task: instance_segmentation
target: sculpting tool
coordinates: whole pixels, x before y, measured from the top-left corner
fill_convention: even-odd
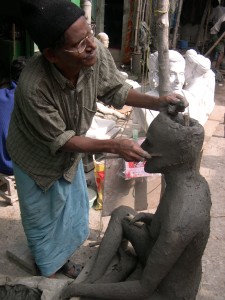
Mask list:
[[[146,158],[149,159],[152,157],[162,157],[162,154],[160,153],[147,153]],[[113,155],[108,155],[107,157],[107,155],[103,158],[106,159],[117,159],[122,158],[121,156]]]
[[[184,113],[183,115],[184,121],[184,125],[188,127],[190,124],[189,125],[189,120],[190,118],[188,113]]]

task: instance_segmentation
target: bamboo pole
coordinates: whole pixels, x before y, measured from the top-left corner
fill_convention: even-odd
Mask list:
[[[149,24],[151,12],[149,5],[149,1],[146,0],[144,4],[144,7],[142,7],[142,13],[144,10],[144,13],[142,15],[142,21],[145,21],[149,29],[147,39],[145,47],[144,45],[143,58],[142,79],[142,83],[141,87],[143,88],[141,90],[144,94],[146,91],[146,81],[145,81],[148,77],[148,69],[147,65],[149,54],[149,49],[150,31]]]
[[[157,7],[156,12],[155,10],[156,16],[156,21],[158,48],[158,55],[159,77],[159,95],[165,95],[171,92],[171,87],[169,79],[169,45],[168,47],[169,41],[169,22],[168,18],[169,4],[169,0],[158,0]]]
[[[205,42],[207,38],[208,30],[208,26],[210,14],[210,10],[209,8],[206,20],[205,28],[204,33],[203,39],[203,43],[201,51],[202,54],[204,52]]]
[[[169,20],[168,16],[169,6],[169,0],[158,0],[156,14],[157,41],[158,47],[158,56],[159,78],[159,96],[165,95],[171,92],[171,87],[169,77],[170,73],[169,68]],[[161,180],[161,185],[160,200],[165,190],[165,182],[163,174]]]
[[[142,10],[141,19],[143,22],[145,18],[144,17],[146,9],[146,0],[143,0],[142,3]]]
[[[199,44],[200,36],[201,38],[202,29],[204,25],[208,11],[210,10],[211,2],[211,0],[208,0],[206,4],[206,5],[203,15],[201,22],[199,32],[198,30],[198,35],[196,41],[195,47],[198,48]]]
[[[204,55],[206,58],[208,56],[217,45],[225,36],[225,32],[223,32],[223,33],[217,40],[213,45]]]
[[[174,31],[173,39],[172,48],[175,49],[176,49],[177,41],[177,35],[180,22],[180,18],[183,4],[183,0],[180,0],[179,3],[177,16],[176,23]]]
[[[138,0],[137,5],[137,9],[136,18],[135,27],[134,42],[134,52],[138,51],[138,30],[139,26],[140,10],[141,2],[142,1]]]

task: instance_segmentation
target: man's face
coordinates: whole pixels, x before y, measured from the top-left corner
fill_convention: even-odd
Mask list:
[[[59,68],[65,70],[65,69],[70,70],[74,69],[79,71],[83,67],[89,67],[95,64],[97,59],[96,54],[96,45],[94,39],[92,35],[91,29],[86,20],[83,16],[82,16],[67,29],[64,34],[65,38],[65,44],[61,48],[57,50],[57,56],[58,60],[56,64]]]

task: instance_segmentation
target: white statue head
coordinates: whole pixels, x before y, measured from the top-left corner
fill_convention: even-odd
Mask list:
[[[101,32],[97,35],[97,39],[99,39],[102,44],[107,48],[108,48],[109,44],[109,38],[107,34],[103,32]]]
[[[185,80],[185,60],[182,55],[178,52],[174,50],[169,50],[169,58],[170,78],[170,82],[172,91],[178,91],[182,90]],[[150,85],[151,89],[155,89],[157,88],[159,84],[158,65],[158,52],[156,52],[150,55],[149,64],[149,77]]]
[[[191,82],[199,77],[203,75],[211,69],[211,63],[209,59],[200,54],[196,54],[198,53],[194,50],[192,49],[188,50],[187,50],[185,54],[185,60],[186,64],[185,69],[185,76],[186,84],[190,83]]]

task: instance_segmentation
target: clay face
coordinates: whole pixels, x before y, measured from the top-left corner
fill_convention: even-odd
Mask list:
[[[190,122],[190,126],[186,127],[184,124],[183,114],[179,114],[174,119],[168,115],[164,113],[160,113],[153,121],[148,129],[147,136],[146,140],[142,143],[141,147],[149,153],[159,153],[163,156],[159,157],[155,156],[150,159],[146,161],[145,167],[145,171],[149,173],[164,173],[168,171],[172,167],[175,165],[184,164],[188,162],[192,165],[197,157],[203,143],[204,131],[203,127],[196,121],[191,119]]]
[[[145,167],[145,171],[149,173],[155,173],[162,172],[163,168],[178,161],[180,156],[179,152],[179,148],[174,146],[177,144],[177,140],[176,133],[179,126],[175,123],[173,129],[171,126],[171,121],[169,117],[165,114],[159,114],[153,121],[150,126],[147,133],[147,137],[141,146],[143,149],[149,153],[159,153],[163,156],[159,157],[153,157],[146,161]]]

